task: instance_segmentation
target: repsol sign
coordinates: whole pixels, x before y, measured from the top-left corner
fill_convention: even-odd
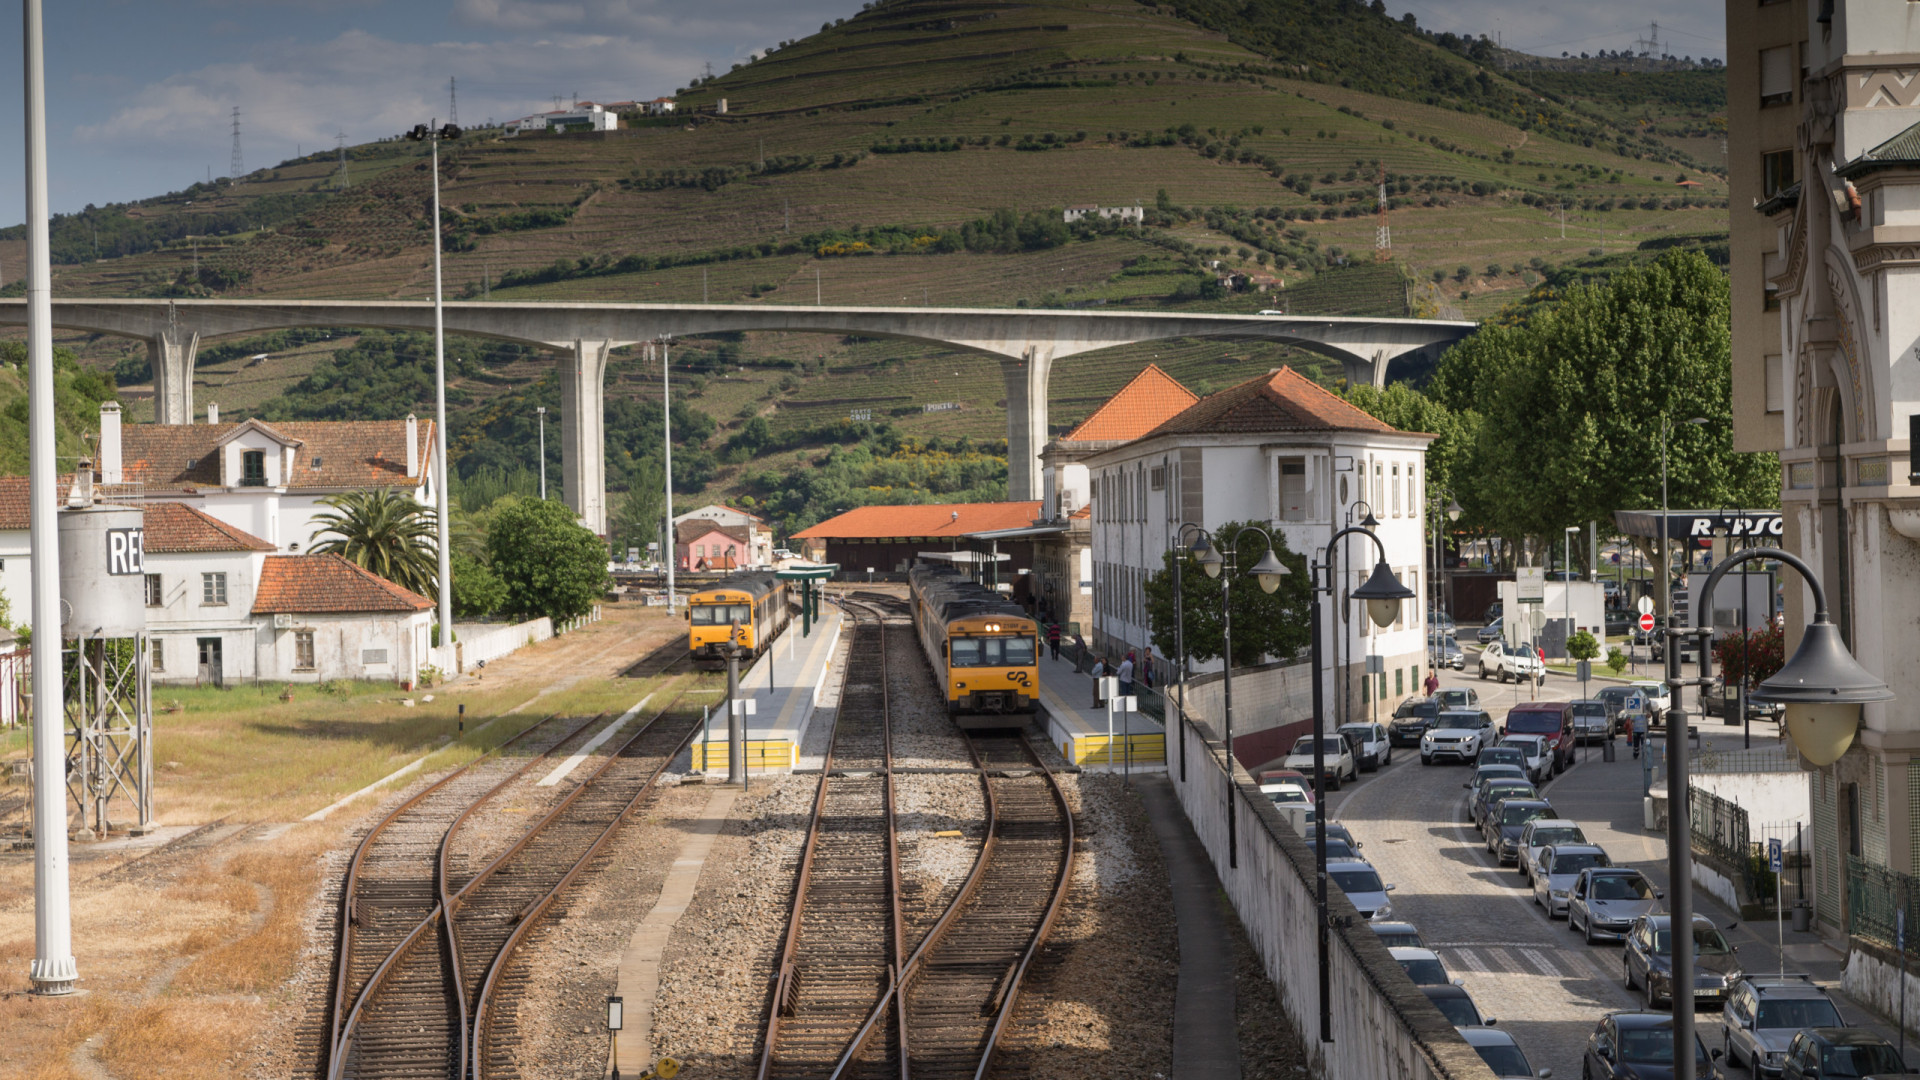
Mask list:
[[[1719,515],[1691,515],[1683,519],[1676,518],[1671,521],[1669,535],[1674,538],[1713,539],[1717,530],[1723,529],[1728,538],[1757,537],[1781,537],[1783,533],[1783,519],[1779,513],[1765,514]]]
[[[144,573],[144,530],[140,528],[126,528],[105,530],[107,572],[111,576],[123,576],[140,575]]]

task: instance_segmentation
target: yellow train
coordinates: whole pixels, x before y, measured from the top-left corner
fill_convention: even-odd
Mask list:
[[[743,650],[742,661],[760,655],[784,631],[790,620],[788,584],[768,571],[739,571],[688,595],[689,648],[697,668],[719,671],[727,666],[724,647],[731,636]]]
[[[1017,605],[950,568],[918,568],[909,575],[915,629],[954,720],[962,729],[987,729],[1022,724],[1035,712],[1039,688],[1037,624]]]

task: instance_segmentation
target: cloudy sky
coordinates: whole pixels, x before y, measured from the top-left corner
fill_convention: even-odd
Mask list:
[[[337,132],[358,143],[448,115],[448,79],[458,79],[458,116],[464,123],[515,117],[550,106],[555,97],[613,100],[669,95],[710,62],[720,72],[756,49],[816,31],[822,22],[858,11],[858,0],[710,0],[689,6],[649,0],[53,0],[46,5],[52,203],[56,212],[159,193],[229,170],[232,107],[242,108],[244,163],[249,170],[334,144]],[[1423,26],[1460,33],[1498,33],[1507,45],[1547,54],[1629,48],[1655,18],[1674,54],[1724,55],[1723,7],[1703,0],[1616,0],[1590,4],[1561,0],[1387,0],[1393,15],[1410,9]],[[24,218],[20,80],[0,79],[0,225]],[[0,69],[17,73],[22,44],[16,4],[0,3]]]

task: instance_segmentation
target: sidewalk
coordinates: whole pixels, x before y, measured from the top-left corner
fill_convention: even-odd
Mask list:
[[[1221,887],[1210,860],[1163,775],[1144,779],[1134,788],[1151,820],[1167,871],[1175,915],[1178,946],[1178,966],[1173,1019],[1172,1075],[1183,1080],[1239,1080],[1241,1072],[1235,1002],[1234,959],[1220,893]]]
[[[1109,713],[1106,708],[1093,708],[1093,684],[1089,675],[1075,672],[1071,649],[1064,646],[1057,661],[1044,650],[1038,664],[1040,675],[1038,724],[1070,764],[1102,770],[1165,771],[1166,741],[1163,725],[1144,713]]]

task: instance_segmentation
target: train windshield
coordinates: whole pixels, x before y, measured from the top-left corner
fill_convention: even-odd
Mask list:
[[[956,637],[951,640],[951,667],[992,667],[1033,665],[1036,661],[1036,643],[1033,637],[1023,635],[1006,637]]]
[[[746,625],[751,623],[751,605],[739,604],[695,604],[691,605],[691,621],[693,625],[726,625],[735,622]]]

